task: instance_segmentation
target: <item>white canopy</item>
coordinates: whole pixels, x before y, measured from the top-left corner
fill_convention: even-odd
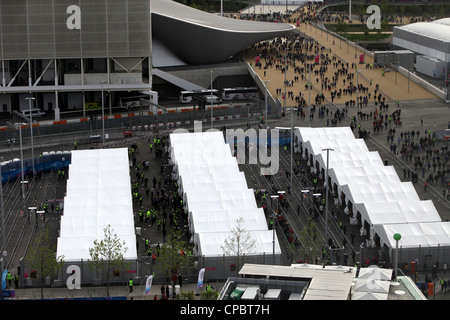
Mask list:
[[[198,248],[198,254],[208,257],[214,257],[223,256],[224,254],[222,247],[224,243],[228,238],[234,236],[229,232],[202,232],[195,235],[195,242]],[[255,240],[255,246],[252,252],[246,253],[246,255],[259,255],[261,254],[272,255],[274,247],[273,242],[273,231],[269,230],[247,230],[250,238]],[[280,255],[281,251],[277,237],[275,237],[275,255]]]
[[[365,279],[369,279],[380,280],[389,281],[392,279],[392,275],[393,271],[392,269],[379,268],[378,266],[369,266],[371,267],[364,268],[360,268],[358,278],[360,280]]]
[[[64,202],[64,213],[61,219],[60,235],[58,239],[57,250],[57,256],[64,256],[64,261],[77,261],[90,259],[89,248],[93,248],[95,240],[100,240],[104,238],[104,230],[109,224],[112,230],[125,244],[126,250],[124,259],[136,259],[137,255],[130,183],[128,152],[126,148],[114,149],[78,150],[72,152],[72,159],[69,168],[69,178],[67,182],[67,190]]]
[[[404,248],[450,245],[450,234],[447,222],[443,222],[431,200],[421,200],[411,182],[401,182],[393,166],[385,166],[378,153],[369,151],[363,144],[364,140],[355,138],[349,127],[303,128],[297,127],[294,134],[298,141],[296,145],[297,151],[302,147],[305,156],[307,151],[323,170],[327,168],[327,154],[326,147],[334,149],[328,152],[329,177],[336,185],[339,193],[344,193],[347,205],[351,201],[354,216],[348,217],[354,222],[358,211],[361,215],[362,222],[367,221],[371,227],[370,235],[373,239],[375,232],[380,236],[381,245],[386,244],[391,248],[395,246],[393,233],[399,233],[403,236],[400,244]],[[315,162],[308,165],[314,166]]]
[[[377,232],[380,236],[381,239],[385,240],[390,247],[395,248],[396,242],[393,238],[394,233],[399,233],[401,236],[398,245],[402,248],[435,247],[439,246],[443,247],[446,246],[450,246],[450,222],[444,221],[439,222],[422,223],[406,224],[390,224],[378,226]]]
[[[363,292],[382,293],[387,294],[389,293],[390,281],[378,280],[372,278],[366,279],[361,279],[357,278],[360,280],[357,280],[355,287],[355,292]]]
[[[170,135],[170,160],[174,167],[173,177],[178,181],[179,191],[183,196],[184,206],[188,213],[190,231],[194,234],[194,243],[199,254],[212,257],[222,256],[224,253],[221,246],[226,239],[233,235],[232,230],[235,226],[237,219],[243,218],[243,227],[256,241],[256,246],[251,254],[258,255],[265,253],[273,254],[273,233],[269,231],[263,210],[257,207],[253,190],[248,188],[244,173],[240,172],[236,159],[232,154],[229,145],[225,143],[223,132],[201,132],[199,133],[176,133]],[[276,240],[276,255],[281,252],[278,242]]]

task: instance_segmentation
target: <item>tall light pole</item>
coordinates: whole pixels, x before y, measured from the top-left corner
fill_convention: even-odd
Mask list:
[[[355,124],[356,129],[357,127],[358,120],[359,106],[359,72],[356,66],[357,83],[356,98],[356,111]]]
[[[2,183],[3,185],[2,172],[2,162],[4,161],[4,157],[0,157],[0,205],[2,224],[2,253],[3,255],[3,251],[6,250],[6,246],[5,229],[5,222],[4,211],[3,192],[3,188]]]
[[[210,74],[210,91],[211,107],[211,130],[213,127],[213,98],[212,100],[213,94],[213,83],[212,78],[213,72],[211,69]]]
[[[396,242],[395,258],[394,275],[394,284],[398,283],[397,282],[398,270],[398,243],[401,238],[401,234],[397,233],[396,232],[393,236],[393,237]]]
[[[25,197],[24,182],[25,184],[24,177],[24,173],[23,156],[22,137],[22,127],[19,123],[19,128],[20,146],[20,150],[21,168],[21,181],[22,199],[22,212],[24,211],[25,205]]]
[[[30,123],[31,141],[32,159],[32,163],[33,175],[35,172],[35,168],[34,151],[33,133],[32,115],[31,108],[32,110],[32,105],[31,101],[36,99],[33,97],[27,97],[26,100],[28,100],[29,104],[30,116]]]
[[[325,148],[321,150],[327,152],[327,162],[326,167],[325,186],[326,190],[325,207],[325,223],[326,227],[325,234],[325,240],[327,243],[328,239],[328,194],[329,190],[328,181],[329,159],[329,151],[334,151],[334,149],[332,148]]]
[[[266,80],[264,81],[265,85],[265,127],[267,131],[267,126],[268,118],[267,113],[268,115],[268,92],[267,83],[269,83],[272,81]]]
[[[308,114],[308,126],[311,127],[311,67],[310,63],[308,64],[309,80],[308,89],[309,97]]]
[[[285,88],[284,95],[284,111],[286,112],[287,93],[287,37],[285,40],[285,68],[284,73],[285,73],[284,90]]]
[[[294,109],[292,105],[291,107],[291,113],[290,111],[291,117],[291,134],[290,153],[290,176],[290,192],[292,192],[293,184],[292,185],[293,180],[292,175],[293,177],[293,154],[294,136],[294,130],[293,117]]]
[[[104,116],[104,83],[107,83],[107,81],[103,81],[101,82],[101,86],[102,104],[102,146],[104,145],[105,141],[105,133]]]
[[[349,21],[351,21],[351,13],[352,15],[351,6],[351,0],[349,0]]]

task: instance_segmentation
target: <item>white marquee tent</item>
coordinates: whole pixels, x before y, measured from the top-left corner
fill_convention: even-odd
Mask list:
[[[64,256],[64,262],[76,262],[90,259],[89,248],[93,248],[95,240],[100,240],[104,238],[104,230],[109,224],[116,235],[125,243],[126,251],[124,257],[127,261],[137,259],[136,241],[131,193],[128,153],[126,148],[114,149],[78,150],[72,152],[72,159],[69,168],[69,178],[67,182],[67,190],[64,202],[64,213],[61,218],[60,232],[57,244],[57,256]]]
[[[371,230],[370,235],[372,241],[376,232],[380,238],[381,245],[386,244],[391,250],[396,244],[393,235],[400,232],[402,238],[399,244],[402,248],[433,248],[440,247],[442,252],[448,251],[450,244],[450,222],[443,222],[431,200],[421,200],[411,182],[402,182],[392,166],[385,166],[378,153],[367,150],[362,139],[355,139],[353,133],[349,127],[316,128],[308,128],[296,127],[294,134],[296,138],[295,148],[298,153],[302,148],[304,157],[312,157],[314,162],[308,164],[314,167],[316,160],[321,169],[326,169],[327,161],[327,153],[323,148],[330,148],[334,150],[329,152],[329,177],[337,186],[338,192],[345,195],[346,204],[351,202],[353,209],[353,215],[349,215],[350,223],[356,224],[356,213],[360,213],[362,222],[369,223]]]
[[[188,213],[190,232],[194,234],[194,252],[207,258],[220,259],[225,254],[221,247],[226,239],[233,237],[232,229],[236,227],[236,222],[239,218],[243,218],[243,227],[257,243],[251,255],[260,255],[273,254],[273,232],[268,229],[267,222],[263,210],[257,207],[253,190],[248,188],[244,173],[239,171],[239,167],[235,157],[231,153],[230,146],[226,144],[222,132],[215,132],[175,133],[170,135],[170,161],[174,168],[173,177],[178,182],[179,190],[183,197],[185,209]],[[275,236],[275,254],[278,260],[281,254],[281,250],[277,239]]]

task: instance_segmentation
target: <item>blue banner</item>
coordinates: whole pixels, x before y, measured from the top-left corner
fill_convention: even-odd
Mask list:
[[[2,274],[2,279],[1,277],[2,283],[2,289],[3,291],[6,287],[6,280],[8,271],[5,269]]]

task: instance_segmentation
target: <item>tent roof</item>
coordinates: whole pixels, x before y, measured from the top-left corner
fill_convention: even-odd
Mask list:
[[[397,246],[404,248],[422,247],[441,246],[450,246],[450,222],[444,221],[439,222],[420,223],[408,224],[392,224],[380,225],[377,232],[380,236],[380,238],[384,239],[386,243],[392,247],[396,247],[396,242],[393,238],[394,233],[398,233],[402,236]]]
[[[170,160],[174,167],[173,177],[179,182],[179,190],[182,194],[185,208],[189,213],[189,226],[194,235],[194,240],[200,254],[211,257],[222,256],[224,251],[220,248],[226,239],[233,235],[232,231],[238,218],[243,217],[244,227],[256,241],[255,254],[273,253],[272,232],[268,230],[266,219],[263,211],[257,207],[253,190],[248,188],[244,173],[239,171],[239,167],[230,150],[230,146],[226,144],[222,132],[198,132],[194,133],[179,133],[170,135]],[[276,240],[276,255],[281,252]]]
[[[224,253],[221,247],[224,243],[224,241],[234,236],[232,232],[201,232],[196,234],[196,238],[199,249],[199,254],[208,257],[212,257],[223,256]],[[273,230],[247,230],[250,239],[255,240],[255,245],[253,252],[249,252],[245,255],[273,254]],[[281,255],[281,249],[277,237],[275,237],[275,255]]]
[[[393,166],[385,166],[378,153],[370,151],[362,145],[363,140],[355,138],[349,127],[315,128],[307,128],[297,127],[294,134],[305,150],[309,152],[318,163],[321,168],[326,169],[328,156],[329,172],[330,179],[337,185],[338,191],[343,193],[347,201],[351,202],[353,206],[353,213],[360,212],[363,221],[368,221],[374,231],[380,236],[381,242],[388,244],[391,248],[396,245],[392,237],[394,233],[405,233],[406,236],[402,243],[404,247],[447,245],[450,241],[450,233],[447,226],[441,219],[432,201],[421,201],[411,182],[401,182]],[[331,148],[334,150],[327,153],[324,148]]]
[[[109,224],[113,231],[121,240],[126,242],[127,250],[124,255],[124,259],[136,259],[137,255],[131,194],[130,189],[131,183],[129,171],[128,150],[124,148],[114,149],[79,150],[72,152],[72,156],[67,183],[67,194],[64,200],[64,213],[61,219],[60,235],[58,239],[57,256],[64,256],[64,261],[73,261],[86,260],[90,258],[89,249],[94,246],[94,241],[104,239],[104,230]]]

